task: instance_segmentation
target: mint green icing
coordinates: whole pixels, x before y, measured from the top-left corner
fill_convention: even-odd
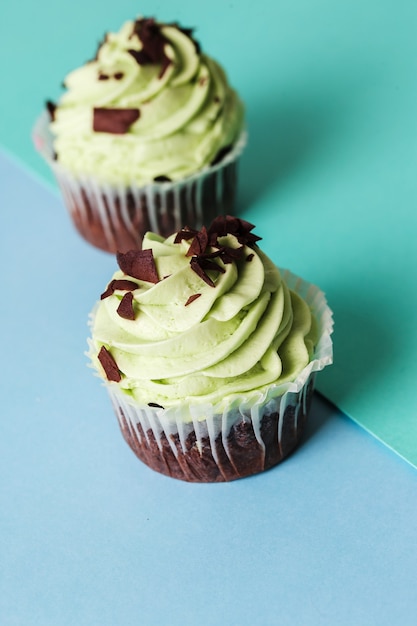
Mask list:
[[[133,293],[134,320],[125,319],[116,312],[124,292],[118,291],[98,303],[92,318],[92,338],[90,344],[90,358],[101,377],[107,378],[96,356],[103,345],[111,353],[122,375],[120,383],[113,383],[140,404],[157,403],[166,408],[187,402],[191,404],[208,403],[219,405],[230,403],[236,394],[247,396],[255,392],[264,392],[271,385],[289,383],[310,363],[316,338],[316,325],[309,308],[302,298],[288,288],[279,271],[256,244],[252,247],[244,246],[242,258],[232,263],[223,263],[218,257],[214,261],[224,269],[224,273],[207,271],[215,286],[209,285],[190,268],[190,257],[186,256],[191,241],[174,242],[174,235],[166,240],[149,232],[143,240],[143,249],[152,249],[160,281],[155,284],[133,278],[139,287]],[[241,246],[232,234],[219,239],[219,243],[236,249]],[[114,279],[128,278],[120,269],[114,275]],[[187,306],[188,297],[201,294]]]
[[[164,52],[169,62],[166,67],[159,63],[139,64],[129,50],[139,52],[144,46],[134,30],[136,22],[127,21],[117,33],[109,33],[99,48],[96,58],[70,73],[65,80],[66,92],[59,101],[51,127],[54,137],[54,148],[59,162],[75,174],[92,175],[105,182],[145,184],[162,175],[175,181],[193,174],[208,166],[223,148],[233,145],[240,136],[243,126],[243,106],[236,93],[229,85],[224,71],[217,62],[200,52],[189,34],[174,25],[158,24],[159,30],[165,39]],[[139,117],[124,134],[93,131],[93,108],[139,109]]]

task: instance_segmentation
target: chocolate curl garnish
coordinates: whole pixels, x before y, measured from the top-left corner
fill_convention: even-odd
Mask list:
[[[136,108],[93,108],[93,130],[96,132],[104,132],[114,134],[123,134],[127,133],[130,127],[140,116],[140,110]]]
[[[206,250],[208,243],[208,235],[207,230],[205,226],[203,226],[200,231],[196,233],[191,244],[186,256],[198,256],[203,254]]]
[[[185,304],[185,306],[187,306],[193,302],[201,296],[201,293],[197,293],[192,295],[190,295]]]
[[[243,245],[238,248],[234,248],[222,246],[218,249],[217,254],[225,264],[229,264],[233,262],[236,262],[242,259],[244,253],[244,249]]]
[[[135,320],[135,312],[133,306],[133,296],[132,292],[127,292],[123,297],[117,309],[118,315],[125,319],[131,320]]]
[[[139,288],[138,284],[132,281],[125,279],[118,279],[114,280],[113,285],[114,290],[117,290],[132,291],[138,288]]]
[[[212,287],[215,287],[215,284],[212,280],[207,274],[206,271],[213,271],[224,274],[225,270],[217,264],[203,257],[192,257],[190,263],[191,269],[207,284]]]
[[[128,291],[132,291],[140,287],[135,282],[125,279],[113,279],[109,284],[105,292],[101,293],[101,301],[107,297],[111,296],[117,290]]]
[[[154,283],[158,283],[159,279],[152,250],[150,249],[143,250],[132,250],[125,253],[117,252],[117,261],[121,270],[126,274],[142,281]]]
[[[171,64],[171,60],[165,53],[165,45],[167,41],[161,31],[160,26],[153,18],[147,18],[134,21],[133,35],[137,35],[142,44],[142,50],[129,49],[128,51],[139,65],[161,65],[161,70],[158,77],[162,78],[167,68]]]
[[[256,244],[259,240],[263,239],[262,238],[252,233],[247,233],[242,235],[238,234],[236,236],[237,240],[244,245],[251,247]]]
[[[152,179],[156,182],[172,182],[172,179],[165,175],[159,175],[153,178],[155,179]]]
[[[188,228],[190,227],[185,227],[185,228],[177,232],[175,239],[174,238],[174,243],[180,243],[183,239],[188,240],[196,236],[198,231]]]
[[[50,117],[51,121],[54,121],[55,119],[55,113],[57,106],[55,103],[49,100],[47,100],[46,103],[46,107]]]
[[[193,239],[186,255],[192,257],[190,263],[191,269],[199,275],[208,285],[215,287],[214,283],[208,275],[206,271],[212,271],[224,273],[225,269],[210,260],[218,257],[225,264],[239,261],[244,257],[244,245],[252,246],[261,238],[251,232],[255,226],[244,220],[230,216],[220,216],[214,219],[208,230],[204,226],[198,232],[187,227],[178,232],[173,243],[179,243],[184,239]],[[235,236],[241,245],[237,248],[219,244],[219,238],[231,234]],[[218,248],[208,253],[207,248]],[[252,256],[246,260],[251,261]]]
[[[102,366],[105,372],[106,376],[109,381],[116,382],[120,382],[121,378],[121,374],[113,357],[107,349],[103,345],[98,354],[98,359]]]
[[[208,230],[210,242],[215,238],[221,237],[230,234],[234,235],[242,245],[252,246],[262,238],[252,233],[254,225],[247,221],[240,218],[227,215],[228,216],[219,216],[214,219]]]

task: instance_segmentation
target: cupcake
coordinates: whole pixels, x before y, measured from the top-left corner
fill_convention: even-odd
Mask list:
[[[83,237],[96,247],[111,252],[139,249],[144,233],[152,231],[166,237],[178,230],[185,223],[198,230],[217,215],[233,212],[236,186],[237,162],[246,141],[243,106],[236,92],[230,87],[225,72],[217,62],[202,52],[190,29],[174,24],[159,23],[152,18],[141,18],[125,23],[118,33],[108,33],[98,48],[95,58],[69,74],[64,81],[66,91],[57,104],[50,102],[36,123],[33,134],[35,146],[52,168],[75,226]]]
[[[103,292],[90,317],[89,359],[108,391],[124,438],[139,459],[158,472],[190,482],[223,482],[254,474],[275,466],[292,452],[301,440],[313,392],[316,372],[332,362],[332,315],[320,290],[287,271],[280,271],[261,250],[251,224],[237,217],[217,217],[208,228],[195,229],[185,228],[167,238],[150,232],[145,235],[141,249],[117,254],[119,268]]]

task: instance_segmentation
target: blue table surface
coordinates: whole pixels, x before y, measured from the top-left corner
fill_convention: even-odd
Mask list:
[[[90,247],[73,231],[58,195],[8,155],[0,153],[1,210],[0,221],[0,258],[3,269],[1,305],[2,333],[0,452],[0,624],[7,626],[214,625],[376,625],[415,625],[417,618],[417,471],[316,393],[306,438],[297,452],[283,464],[266,473],[229,484],[191,485],[154,473],[136,459],[124,443],[103,388],[86,365],[87,314],[114,267],[114,258]]]

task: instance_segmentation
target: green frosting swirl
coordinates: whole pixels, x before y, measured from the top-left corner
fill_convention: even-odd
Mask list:
[[[143,250],[152,250],[159,279],[157,284],[129,276],[118,270],[112,279],[132,279],[138,286],[132,291],[134,319],[124,319],[117,310],[126,291],[116,289],[113,294],[101,300],[93,315],[90,357],[100,376],[107,377],[97,356],[103,345],[110,354],[120,370],[121,380],[116,384],[137,402],[143,404],[156,403],[166,408],[187,402],[193,404],[209,402],[216,405],[230,403],[236,394],[245,396],[264,390],[272,384],[291,383],[311,359],[316,338],[316,324],[308,306],[298,295],[290,290],[269,258],[254,244],[240,246],[241,237],[229,234],[218,238],[217,246],[207,248],[208,254],[218,251],[220,245],[240,251],[239,257],[232,262],[219,256],[210,259],[220,267],[219,271],[205,270],[205,275],[214,282],[214,287],[191,268],[189,252],[190,240],[174,243],[175,235],[165,240],[157,234],[148,233],[143,240]]]
[[[92,175],[106,182],[146,184],[161,176],[174,181],[189,176],[207,166],[220,154],[236,142],[243,128],[243,106],[236,93],[229,85],[224,71],[217,62],[200,52],[198,44],[191,38],[191,31],[185,30],[174,24],[159,24],[150,18],[126,22],[118,33],[108,33],[99,48],[95,59],[69,74],[64,81],[67,91],[58,103],[51,126],[58,161],[74,173]],[[111,111],[128,112],[128,121],[123,129],[109,127]],[[98,114],[105,118],[105,125],[95,122]]]

